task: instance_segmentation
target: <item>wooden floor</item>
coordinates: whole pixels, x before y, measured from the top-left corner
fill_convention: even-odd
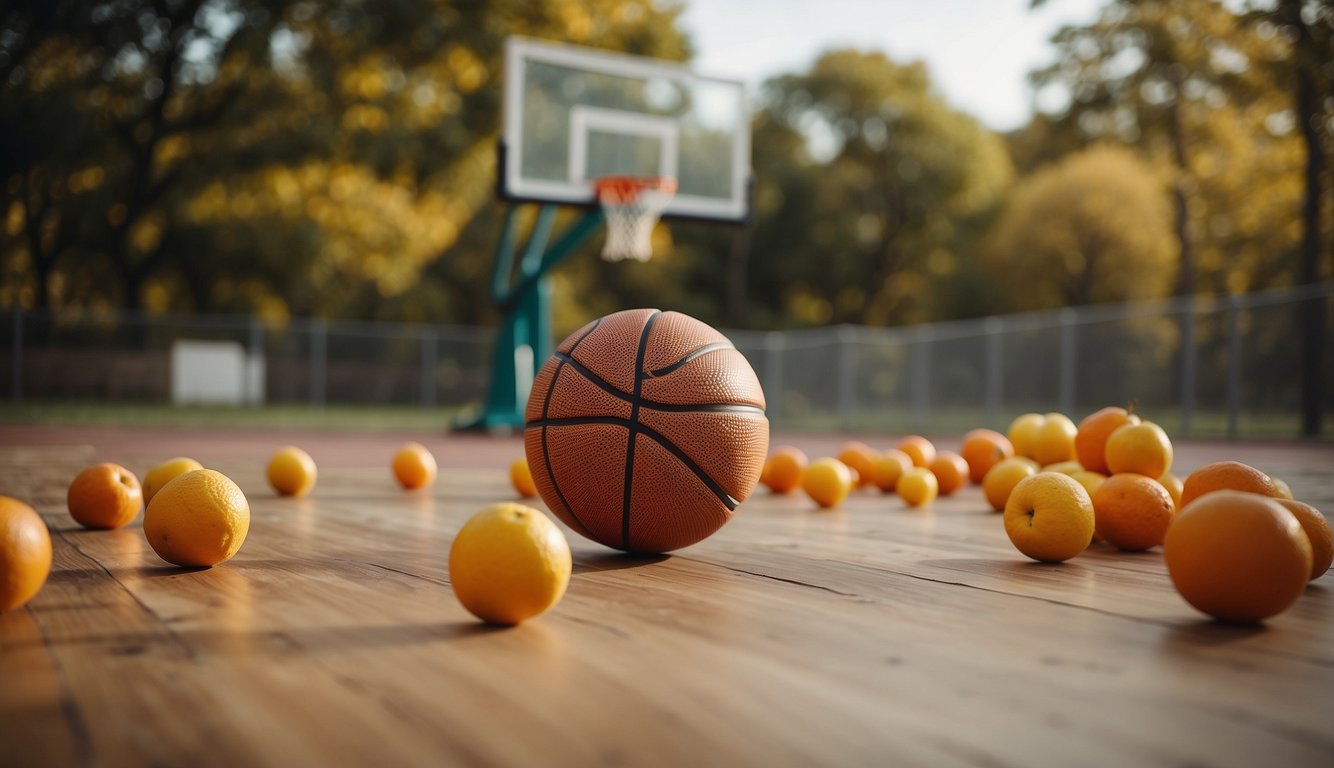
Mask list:
[[[392,438],[308,438],[322,471],[313,499],[279,500],[262,482],[263,457],[192,450],[240,483],[253,505],[252,531],[236,559],[207,571],[167,567],[146,545],[139,522],[112,533],[81,530],[64,511],[64,488],[84,462],[117,458],[137,471],[184,450],[150,439],[99,434],[88,447],[66,446],[70,436],[7,433],[0,427],[0,492],[33,502],[54,532],[55,563],[48,585],[28,607],[0,615],[0,766],[611,765],[1117,765],[1334,766],[1334,574],[1315,582],[1292,609],[1261,627],[1225,626],[1204,619],[1175,595],[1158,552],[1128,556],[1100,546],[1061,566],[1035,564],[1015,552],[976,488],[917,512],[890,498],[860,493],[838,512],[816,512],[804,498],[756,495],[718,535],[678,554],[654,558],[620,556],[569,533],[576,569],[566,598],[552,613],[513,629],[487,628],[461,609],[448,586],[446,559],[452,536],[468,515],[491,501],[513,498],[500,458],[520,455],[518,441],[436,442],[437,454],[471,456],[476,467],[448,465],[430,494],[405,494],[392,485],[380,451]],[[1233,455],[1266,466],[1328,512],[1334,507],[1334,447],[1202,445],[1182,449],[1179,468]],[[836,445],[831,438],[796,439],[815,455]]]

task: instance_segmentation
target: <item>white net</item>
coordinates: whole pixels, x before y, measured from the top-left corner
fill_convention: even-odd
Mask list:
[[[609,261],[618,261],[628,258],[646,262],[652,255],[652,232],[661,214],[675,194],[676,184],[673,179],[659,178],[610,177],[597,180],[598,197],[606,218],[607,234],[601,257]]]

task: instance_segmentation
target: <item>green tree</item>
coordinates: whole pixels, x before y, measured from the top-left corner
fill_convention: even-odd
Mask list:
[[[1024,178],[1016,186],[986,252],[985,271],[1010,298],[1013,310],[1029,310],[1157,297],[1169,292],[1174,254],[1170,208],[1162,181],[1135,152],[1112,146],[1100,146],[1073,154]]]

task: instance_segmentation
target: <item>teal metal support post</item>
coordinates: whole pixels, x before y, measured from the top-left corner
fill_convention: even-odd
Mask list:
[[[492,374],[484,410],[474,419],[460,425],[461,429],[486,430],[522,429],[527,396],[536,371],[553,352],[551,315],[552,299],[549,272],[571,256],[604,222],[603,211],[595,208],[585,213],[573,223],[548,247],[557,209],[551,205],[544,205],[539,210],[515,274],[514,263],[517,236],[519,206],[511,207],[506,214],[493,270],[491,291],[493,300],[501,310],[503,318],[493,346]]]

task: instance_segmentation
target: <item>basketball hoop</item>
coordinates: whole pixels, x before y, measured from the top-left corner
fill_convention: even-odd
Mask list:
[[[643,177],[609,176],[596,179],[594,183],[598,199],[606,218],[608,235],[601,256],[607,261],[617,261],[629,258],[647,262],[652,255],[651,234],[662,212],[673,198],[677,187],[675,179],[663,177]]]

